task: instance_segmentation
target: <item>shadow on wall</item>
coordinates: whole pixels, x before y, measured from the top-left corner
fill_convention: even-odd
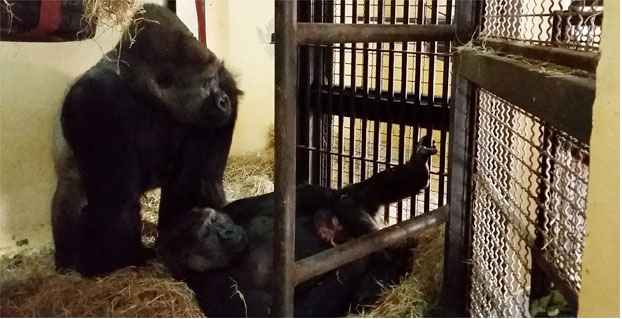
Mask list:
[[[52,157],[53,126],[57,118],[57,114],[69,84],[73,80],[70,76],[48,66],[37,64],[14,62],[0,74],[0,254],[14,251],[18,248],[39,247],[51,242],[50,217],[50,204],[56,181]]]

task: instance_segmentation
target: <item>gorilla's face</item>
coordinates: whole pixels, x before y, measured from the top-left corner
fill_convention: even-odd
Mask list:
[[[238,97],[241,93],[236,87],[234,79],[221,62],[215,59],[207,65],[187,65],[174,69],[163,67],[156,76],[155,83],[161,100],[173,110],[174,115],[178,121],[188,124],[199,124],[200,126],[221,127],[231,123],[235,120]]]
[[[229,265],[232,258],[247,247],[248,241],[245,230],[241,227],[237,225],[226,215],[209,208],[195,208],[191,213],[190,219],[197,222],[191,224],[188,234],[192,237],[188,243],[190,246],[184,258],[188,267],[194,271],[203,271],[225,267]]]
[[[145,5],[144,18],[139,26],[131,27],[127,30],[137,30],[133,38],[129,33],[124,36],[124,40],[108,57],[112,59],[120,58],[123,62],[124,68],[121,74],[135,91],[145,95],[170,111],[174,119],[185,124],[198,125],[202,127],[217,128],[234,123],[237,112],[238,97],[243,93],[237,88],[235,79],[213,52],[203,46],[177,17],[174,13],[163,7],[152,5]]]
[[[164,234],[160,252],[167,262],[174,274],[182,275],[189,270],[199,272],[226,267],[230,265],[233,259],[246,249],[248,245],[248,239],[245,230],[233,222],[230,217],[211,208],[195,208],[185,216],[183,222],[176,226],[172,232]]]

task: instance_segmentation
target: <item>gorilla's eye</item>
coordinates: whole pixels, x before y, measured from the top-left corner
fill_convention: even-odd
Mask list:
[[[171,74],[170,73],[162,72],[164,73],[160,73],[156,80],[158,84],[160,87],[165,89],[170,88],[173,84],[174,80]]]

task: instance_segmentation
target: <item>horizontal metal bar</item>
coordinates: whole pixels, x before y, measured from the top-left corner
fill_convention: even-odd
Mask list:
[[[326,273],[339,267],[401,242],[407,238],[411,237],[432,226],[444,223],[447,219],[448,207],[444,206],[418,217],[392,226],[379,231],[353,240],[333,248],[303,259],[297,262],[296,271],[296,283],[299,284],[308,280]]]
[[[510,54],[519,55],[527,58],[550,62],[556,64],[580,69],[594,73],[596,70],[600,57],[600,53],[573,50],[564,48],[540,46],[527,44],[516,41],[507,41],[492,39],[488,39],[483,42],[486,47],[491,47],[495,50]]]
[[[456,56],[456,69],[459,74],[483,88],[504,99],[557,128],[576,138],[585,144],[589,144],[591,132],[592,114],[592,108],[595,95],[595,78],[578,76],[569,72],[563,73],[556,70],[549,72],[538,65],[533,65],[520,60],[471,49],[462,49]]]
[[[356,42],[387,42],[410,41],[451,41],[455,35],[455,30],[453,26],[448,24],[410,25],[357,24],[306,23],[298,23],[297,39],[299,44],[339,43]]]
[[[448,129],[449,117],[449,108],[441,105],[434,105],[422,104],[418,101],[408,100],[403,104],[397,97],[390,101],[388,96],[379,100],[366,98],[362,95],[358,95],[354,97],[353,106],[354,114],[351,109],[344,110],[343,114],[338,114],[333,110],[332,115],[356,116],[356,118],[385,122],[391,120],[393,124],[415,125],[436,130]],[[348,100],[352,99],[351,94],[348,90],[342,92],[337,90],[332,92],[334,98],[340,94],[345,95]],[[329,95],[328,91],[323,91],[320,96],[321,101],[319,105],[326,105]],[[387,111],[389,108],[393,110],[394,114],[400,114],[400,117],[391,117]],[[324,112],[327,110],[317,109],[318,112]]]

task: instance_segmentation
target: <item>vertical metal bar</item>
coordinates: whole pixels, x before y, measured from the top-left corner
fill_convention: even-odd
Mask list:
[[[424,191],[424,212],[426,213],[430,211],[430,187],[427,187]],[[426,132],[424,136],[430,135],[432,134],[432,130],[430,128],[426,128]],[[430,171],[433,171],[433,168],[431,166],[431,158],[432,157],[428,158],[428,164],[430,168]]]
[[[407,87],[408,75],[408,42],[402,42],[401,65],[401,85],[400,92],[401,108],[400,117],[402,117],[406,109],[407,105],[406,101],[408,97]],[[399,130],[399,164],[403,164],[405,160],[405,125],[400,121]],[[403,0],[403,24],[409,24],[409,9],[410,5],[409,0]],[[399,222],[403,221],[404,213],[403,200],[399,200],[397,208],[398,213],[397,220]]]
[[[471,200],[472,156],[474,137],[474,112],[477,99],[475,88],[471,83],[457,74],[454,69],[452,92],[452,108],[450,118],[450,139],[448,201],[449,207],[449,217],[445,230],[444,278],[439,309],[444,309],[445,315],[458,316],[466,316],[468,312],[469,299],[468,294],[470,281],[469,276],[469,267],[467,261],[470,255],[471,221]],[[472,35],[477,25],[479,17],[479,0],[462,0],[456,2],[456,15],[454,23],[456,27],[458,35]],[[457,40],[466,43],[467,39],[458,38]]]
[[[275,7],[276,51],[275,78],[275,213],[276,219],[274,225],[274,265],[273,312],[276,316],[285,317],[292,317],[294,313],[295,261],[294,257],[295,227],[294,223],[295,219],[296,147],[296,100],[297,60],[296,27],[297,1],[285,0],[276,0]]]
[[[444,205],[445,193],[445,180],[446,160],[446,156],[447,132],[444,128],[440,131],[441,141],[440,139],[439,162],[439,167],[438,196],[438,200],[437,207],[440,207]]]
[[[420,107],[422,94],[421,89],[422,67],[422,44],[420,40],[415,43],[415,60],[414,93],[414,97],[416,101],[416,105]],[[417,0],[417,11],[416,24],[423,24],[424,0]],[[417,205],[417,194],[413,194],[411,197],[411,216],[415,216]],[[414,148],[418,140],[418,134],[419,126],[415,125],[413,128],[413,139],[412,144]]]
[[[413,134],[411,142],[412,148],[413,149],[415,149],[418,141],[419,139],[419,132],[420,128],[418,124],[416,122],[413,128]],[[419,195],[415,193],[414,192],[411,196],[411,218],[415,217],[417,212],[416,213],[417,205],[417,200]]]
[[[442,86],[443,84],[442,97],[442,102],[443,106],[448,107],[449,101],[449,89],[450,85],[449,81],[450,63],[450,56],[446,54],[443,58],[443,79]],[[453,4],[453,0],[447,0],[446,5],[446,24],[452,24]],[[451,42],[446,40],[445,45],[446,50],[441,53],[447,53],[451,52]]]
[[[350,142],[349,146],[350,150],[349,173],[349,184],[355,183],[355,164],[354,166],[355,161],[354,157],[356,156],[355,146],[356,130],[356,118],[354,109],[354,103],[356,96],[357,82],[356,78],[357,56],[357,43],[351,43],[351,80],[350,87],[351,85],[350,106]],[[357,11],[357,0],[353,0],[352,6],[352,23],[356,25],[358,12]]]
[[[367,160],[367,144],[368,116],[366,113],[362,119],[362,125],[361,132],[362,130],[361,147],[361,165],[360,180],[366,180]],[[363,69],[363,96],[367,108],[369,101],[369,43],[365,42],[364,44]],[[364,0],[364,23],[369,25],[370,19],[370,0]]]
[[[327,186],[332,188],[333,172],[332,173],[333,161],[332,149],[333,141],[333,115],[334,83],[334,48],[334,44],[329,44],[326,49],[325,62],[327,66],[328,93],[327,106],[328,112],[323,116],[324,122],[323,136],[327,144],[326,155],[327,159],[326,164]],[[334,22],[334,1],[328,0],[324,2],[323,22]]]
[[[421,102],[422,91],[421,93],[422,61],[422,42],[417,40],[415,47],[415,81],[414,94],[417,101],[419,106]],[[423,24],[423,16],[425,3],[423,2],[426,0],[418,0],[417,5],[417,24]]]
[[[322,94],[323,76],[324,68],[323,49],[316,45],[313,49],[313,67],[311,70],[313,73],[313,83],[315,86],[315,100],[313,114],[313,130],[312,134],[313,144],[315,147],[313,158],[312,171],[312,184],[317,185],[321,185],[323,181],[322,177],[324,173],[323,166],[322,164],[324,159],[322,137],[323,132],[322,127],[324,112],[324,105],[322,102]],[[319,0],[315,0],[313,3],[313,9],[312,18],[313,22],[320,22],[322,17],[322,5]]]
[[[312,165],[312,156],[314,152],[311,150],[313,129],[312,122],[314,117],[311,108],[311,86],[312,82],[311,67],[312,54],[309,46],[300,47],[299,74],[298,105],[302,105],[301,111],[298,115],[298,145],[305,146],[297,150],[297,184],[306,183],[311,183],[311,175],[313,174]],[[311,8],[310,5],[310,0],[299,1],[298,10],[298,21],[310,21]]]
[[[428,94],[429,105],[434,105],[435,89],[434,91],[435,83],[435,73],[436,51],[437,46],[435,41],[430,41],[430,49],[428,57],[429,66],[428,67]],[[438,0],[431,0],[431,24],[437,24],[438,18]]]
[[[378,106],[382,105],[382,67],[383,63],[382,54],[382,43],[377,41],[376,46],[376,101]],[[373,134],[374,138],[373,155],[373,174],[376,174],[378,171],[379,151],[380,141],[380,122],[377,118],[374,121],[374,130]],[[382,24],[383,20],[384,2],[383,0],[378,0],[377,6],[377,23]]]
[[[388,117],[386,133],[385,157],[386,165],[385,169],[389,168],[391,164],[392,152],[392,141],[393,111],[392,109],[394,93],[394,71],[395,58],[394,54],[395,48],[395,43],[392,41],[389,45],[389,54],[388,85],[387,91],[388,95],[388,101],[386,108],[386,112],[388,113]],[[395,24],[396,16],[396,1],[390,1],[390,24]],[[390,221],[390,210],[391,204],[385,205],[385,221]]]
[[[440,159],[439,176],[438,199],[438,207],[444,206],[445,194],[445,182],[446,158],[447,130],[443,129],[441,131],[440,151],[439,153]],[[450,69],[450,56],[444,56],[443,69],[443,75],[442,106],[445,107],[449,107],[449,89],[450,85],[449,81]],[[453,4],[453,0],[447,0],[445,12],[446,14],[446,24],[452,24]],[[445,45],[446,50],[442,53],[447,53],[451,52],[451,42],[447,41]]]
[[[338,119],[338,168],[337,188],[341,189],[343,185],[343,168],[344,146],[344,109],[345,87],[344,79],[345,77],[345,56],[344,43],[340,43],[339,48],[339,86],[340,90],[338,112],[339,112]],[[345,0],[340,0],[340,23],[345,23]]]

